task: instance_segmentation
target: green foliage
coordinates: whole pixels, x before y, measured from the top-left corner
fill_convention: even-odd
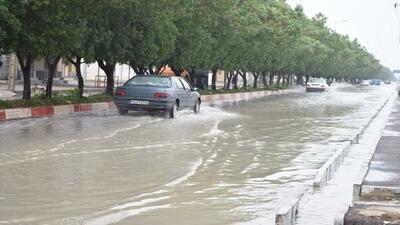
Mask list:
[[[46,98],[45,93],[35,95],[29,100],[20,99],[18,100],[0,100],[0,109],[23,108],[28,107],[49,106],[66,105],[75,104],[88,103],[105,102],[112,101],[111,97],[104,94],[98,94],[87,97],[80,98],[76,93],[76,91],[71,91],[64,96],[57,92],[53,92],[53,99]]]
[[[351,40],[348,36],[340,35],[326,26],[327,17],[319,13],[312,19],[305,16],[302,7],[291,8],[284,0],[249,0],[245,1],[229,0],[160,0],[154,1],[140,0],[0,0],[0,52],[17,52],[20,58],[38,58],[59,56],[73,58],[83,58],[87,62],[99,61],[111,81],[114,66],[118,63],[129,63],[137,73],[155,73],[156,69],[168,65],[176,71],[200,69],[218,69],[252,74],[258,77],[270,73],[274,75],[287,75],[294,74],[304,76],[346,79],[369,79],[374,77],[388,79],[392,77],[390,71],[386,68],[356,40]],[[114,88],[110,86],[108,93]]]

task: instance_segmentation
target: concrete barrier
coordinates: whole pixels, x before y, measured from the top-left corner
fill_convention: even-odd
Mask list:
[[[337,213],[334,217],[334,225],[344,225],[344,219],[345,215],[349,209],[351,207],[347,206],[345,210],[342,212]]]
[[[110,110],[109,105],[109,103],[105,102],[103,103],[96,103],[92,104],[92,111],[95,112],[101,112]]]
[[[362,185],[360,192],[360,196],[361,200],[366,199],[366,200],[381,201],[400,201],[400,187],[392,187],[378,186]]]
[[[346,142],[344,147],[338,151],[332,156],[326,162],[318,171],[316,176],[313,182],[313,187],[314,191],[318,190],[326,186],[329,181],[333,178],[335,173],[339,168],[342,164],[345,158],[348,154],[351,148],[353,141],[348,141],[350,142]]]
[[[300,93],[304,90],[300,88],[296,88],[298,89],[281,90],[273,91],[263,91],[249,92],[237,93],[225,94],[209,95],[205,95],[201,96],[202,102],[205,102],[213,104],[216,103],[233,103],[235,102],[251,100],[261,98],[268,96],[279,96],[294,93]]]
[[[5,110],[5,114],[6,120],[12,120],[21,119],[30,118],[32,117],[31,112],[31,108],[20,108],[18,109],[9,109]]]
[[[52,106],[46,106],[44,107],[35,107],[31,108],[31,116],[34,118],[46,117],[54,115],[54,107]]]
[[[299,206],[301,200],[304,195],[301,195],[299,198],[290,200],[287,204],[278,210],[275,219],[275,224],[278,225],[293,225],[295,222],[297,214],[298,214]]]
[[[333,178],[334,174],[341,165],[343,163],[344,159],[348,154],[351,148],[351,146],[359,143],[361,137],[372,122],[379,114],[387,104],[391,98],[388,98],[378,109],[374,115],[369,119],[368,123],[361,127],[353,136],[343,149],[341,149],[334,154],[322,167],[318,170],[317,175],[313,182],[313,186],[314,192],[326,186],[327,183]],[[355,190],[359,188],[356,185]]]
[[[339,150],[331,157],[328,160],[318,171],[316,176],[313,182],[312,190],[315,191],[319,190],[327,185],[328,182],[333,178],[334,174],[339,168],[342,164],[345,158],[351,150],[352,145],[358,144],[361,137],[372,122],[375,119],[390,100],[392,98],[388,98],[379,108],[376,113],[372,116],[366,125],[362,126],[350,140],[346,142],[345,146]],[[298,213],[299,205],[303,197],[308,190],[297,199],[291,201],[280,209],[278,211],[276,215],[276,225],[290,225],[295,224],[295,218]],[[368,165],[364,165],[359,180],[358,184],[354,184],[353,195],[353,199],[355,195],[360,196],[362,191],[361,188],[362,181],[366,175],[366,171],[368,170]],[[335,225],[343,225],[343,219],[346,212],[339,212],[335,217],[334,221]]]
[[[5,111],[4,110],[0,110],[0,121],[5,121],[6,119]]]
[[[74,113],[74,109],[73,105],[64,105],[62,106],[54,106],[54,114],[57,115],[65,115],[69,114]]]

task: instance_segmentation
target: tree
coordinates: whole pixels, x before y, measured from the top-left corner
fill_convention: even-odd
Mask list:
[[[6,37],[14,37],[17,33],[20,27],[20,25],[18,19],[9,11],[8,6],[4,0],[0,0],[0,25],[1,23],[0,30],[0,55],[9,53],[9,52],[13,50],[10,48],[9,44],[4,41],[9,39]]]
[[[30,73],[32,64],[34,60],[41,56],[44,45],[42,37],[43,30],[42,23],[40,19],[41,7],[46,2],[37,0],[30,1],[20,0],[3,0],[3,4],[19,23],[19,29],[14,34],[10,35],[10,34],[3,38],[2,47],[7,46],[7,48],[16,53],[23,75],[24,84],[23,93],[23,99],[31,99],[31,84]]]
[[[43,31],[41,37],[43,45],[41,49],[41,55],[43,56],[48,67],[48,76],[46,88],[46,96],[51,99],[52,95],[53,78],[57,70],[57,66],[61,58],[67,56],[70,52],[71,49],[75,49],[82,48],[84,38],[85,22],[80,19],[80,13],[75,8],[80,7],[81,1],[77,0],[48,0],[43,2],[38,9],[38,20],[41,21],[41,28]]]
[[[177,29],[174,22],[174,16],[170,14],[172,7],[169,1],[163,0],[152,2],[141,0],[135,3],[131,8],[130,12],[132,15],[131,22],[135,28],[132,33],[127,33],[130,44],[128,49],[123,56],[123,62],[129,64],[135,72],[137,74],[158,74],[161,67],[165,64],[164,60],[171,55],[175,49],[175,42],[177,34]]]
[[[106,95],[114,95],[114,72],[116,64],[124,60],[124,56],[128,55],[127,51],[132,49],[131,35],[137,32],[137,31],[133,22],[133,15],[131,11],[135,6],[136,1],[130,0],[123,1],[117,0],[98,0],[92,6],[92,13],[94,16],[89,18],[89,39],[93,39],[97,40],[93,49],[93,59],[89,59],[96,61],[101,69],[105,72],[107,79]]]
[[[73,36],[74,43],[68,46],[66,50],[65,57],[70,63],[74,65],[78,82],[79,97],[83,98],[84,86],[84,81],[81,70],[81,66],[84,59],[88,63],[94,61],[94,46],[99,43],[99,38],[96,37],[99,35],[90,35],[91,33],[90,26],[96,26],[95,23],[89,25],[89,21],[94,22],[96,15],[93,14],[91,10],[96,6],[98,0],[88,0],[84,1],[80,0],[74,0],[70,1],[67,8],[72,14],[76,20],[73,20],[72,29],[79,36]],[[81,10],[76,10],[78,8]]]

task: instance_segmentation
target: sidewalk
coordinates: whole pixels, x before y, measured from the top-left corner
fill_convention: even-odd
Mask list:
[[[344,221],[344,225],[353,225],[357,224],[374,225],[388,224],[393,225],[400,225],[400,98],[397,98],[394,104],[389,121],[377,146],[373,157],[369,165],[368,171],[359,186],[355,183],[353,193],[353,205],[346,214]]]

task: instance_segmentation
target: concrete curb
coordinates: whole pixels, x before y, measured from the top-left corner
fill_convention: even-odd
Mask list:
[[[296,199],[291,200],[284,206],[277,211],[275,225],[291,225],[295,224],[296,217],[298,213],[299,205],[304,196],[307,192],[320,190],[321,188],[325,187],[328,182],[333,178],[334,174],[339,168],[350,151],[351,147],[355,144],[359,143],[359,140],[369,126],[372,122],[379,114],[388,103],[392,97],[389,97],[379,108],[375,114],[371,118],[366,125],[362,126],[352,138],[346,143],[345,147],[336,152],[333,156],[329,158],[327,162],[318,170],[317,175],[313,182],[313,188],[307,190]],[[340,222],[344,217],[345,213],[342,214],[337,214],[335,217],[335,224],[341,224]],[[360,192],[361,190],[361,184],[360,186]]]
[[[37,118],[48,117],[56,115],[67,115],[73,113],[99,112],[104,111],[108,111],[115,110],[116,108],[113,102],[102,102],[100,103],[91,103],[79,104],[56,106],[49,106],[26,108],[12,109],[0,110],[0,121],[4,121],[21,119],[32,118]]]
[[[316,191],[326,186],[329,181],[334,177],[334,175],[341,165],[342,165],[345,158],[348,154],[350,151],[351,147],[353,144],[353,139],[352,141],[348,141],[345,146],[345,147],[338,151],[318,170],[317,175],[313,182],[313,190]],[[358,140],[358,135],[356,135],[355,139]]]
[[[209,95],[205,95],[201,96],[201,100],[204,102],[211,103],[226,103],[242,101],[256,99],[265,97],[270,96],[278,96],[288,94],[296,93],[300,93],[304,90],[300,88],[296,88],[298,89],[290,89],[274,91],[263,91],[251,92],[237,93],[225,94]]]
[[[350,207],[348,206],[344,212],[341,212],[339,213],[334,216],[334,225],[344,225],[344,218],[346,214],[346,213],[349,209]]]
[[[364,195],[368,196],[376,201],[399,201],[400,199],[400,187],[392,187],[378,186],[362,185],[361,188],[361,196]]]
[[[98,103],[89,103],[68,105],[35,107],[29,108],[7,109],[4,110],[0,109],[0,122],[3,121],[23,119],[32,118],[38,118],[54,116],[66,115],[74,113],[104,112],[108,111],[112,111],[116,110],[116,105],[112,102],[102,102]],[[226,103],[260,98],[268,96],[277,96],[287,94],[296,93],[300,93],[302,89],[295,89],[272,91],[247,92],[245,93],[221,94],[215,95],[207,95],[201,96],[202,102],[213,103]]]
[[[334,174],[339,168],[350,151],[351,147],[356,144],[358,144],[361,137],[372,122],[379,114],[387,104],[390,101],[391,97],[382,104],[374,115],[370,119],[367,124],[360,128],[354,136],[350,140],[345,146],[344,148],[339,150],[318,170],[317,175],[313,182],[314,191],[318,190],[326,186],[327,183],[333,178]]]
[[[301,198],[302,200],[303,194],[301,197],[297,199],[293,199],[285,206],[279,209],[276,215],[275,222],[276,225],[290,225],[294,224],[296,217],[297,216],[300,203]]]
[[[361,195],[363,190],[362,185],[362,184],[365,178],[366,177],[371,163],[372,157],[369,160],[362,165],[360,172],[353,184],[353,196],[352,205],[356,205],[359,200],[360,202]],[[368,122],[363,128],[361,134],[364,134],[365,131],[370,125],[373,121],[380,113],[393,97],[393,96],[389,98],[385,101],[385,102]],[[344,213],[341,212],[334,216],[334,225],[344,225],[344,219],[346,215],[346,214],[350,208],[350,204]],[[379,131],[382,135],[383,131],[383,130]]]

